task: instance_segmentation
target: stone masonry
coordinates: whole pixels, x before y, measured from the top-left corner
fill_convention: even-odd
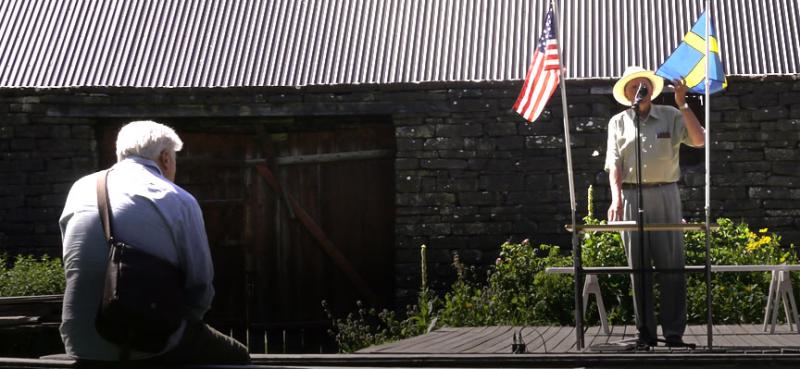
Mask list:
[[[396,188],[395,253],[396,297],[406,302],[419,287],[419,245],[427,244],[433,287],[442,286],[455,275],[449,265],[455,251],[467,264],[486,265],[494,261],[502,241],[529,239],[534,243],[550,243],[569,248],[569,236],[563,227],[570,219],[560,94],[556,94],[539,122],[527,125],[511,109],[520,83],[483,83],[283,88],[173,89],[120,89],[0,90],[0,251],[60,254],[60,236],[57,223],[69,187],[76,178],[98,169],[97,127],[105,122],[164,117],[251,117],[372,116],[391,117],[396,135],[395,184]],[[786,245],[800,241],[800,76],[753,78],[731,77],[728,91],[712,97],[712,217],[724,216],[781,234]],[[608,204],[607,174],[603,171],[607,120],[622,108],[610,96],[613,80],[568,81],[568,94],[573,160],[579,219],[586,214],[587,187],[594,184],[596,216],[603,217]],[[683,158],[682,195],[687,220],[699,220],[703,217],[704,167],[701,150],[687,149]],[[691,101],[702,121],[700,100]],[[657,102],[670,103],[673,97],[667,93]]]

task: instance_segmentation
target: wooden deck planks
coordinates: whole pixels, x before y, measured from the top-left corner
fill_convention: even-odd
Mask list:
[[[575,327],[561,327],[562,332],[559,332],[560,339],[556,345],[554,345],[553,352],[568,352],[572,350],[575,346],[576,336]]]
[[[491,327],[482,327],[471,331],[467,334],[462,334],[459,338],[448,345],[449,349],[454,353],[463,353],[466,348],[473,347],[476,345],[476,341],[479,342],[486,339],[486,337],[494,335],[497,331],[502,330],[502,326],[493,326]]]
[[[480,335],[473,338],[469,341],[466,341],[454,349],[459,353],[473,353],[480,352],[482,347],[492,346],[498,342],[504,340],[508,341],[508,346],[510,349],[511,339],[511,332],[514,327],[508,326],[495,326],[497,327],[492,327],[493,329],[485,331]]]
[[[503,353],[501,352],[511,353],[511,346],[513,342],[513,335],[517,333],[522,327],[504,326],[502,330],[497,331],[494,335],[488,336],[473,347],[467,348],[462,352],[467,353]]]
[[[740,334],[748,335],[752,337],[752,341],[756,347],[762,347],[777,346],[781,343],[777,340],[773,340],[769,335],[765,335],[760,326],[749,325],[745,326],[739,326],[739,330],[743,332]]]
[[[527,327],[524,332],[523,339],[527,346],[527,353],[548,353],[546,341],[559,331],[559,327],[549,326],[537,326],[535,327]]]
[[[412,352],[414,351],[413,347],[435,344],[441,341],[450,339],[459,332],[466,333],[468,329],[462,328],[451,328],[445,327],[426,334],[391,343],[389,343],[374,347],[369,347],[363,350],[367,352],[372,349],[376,352],[392,352],[405,351]]]
[[[358,353],[399,354],[510,354],[513,335],[521,331],[529,354],[562,353],[580,353],[575,344],[576,337],[574,326],[545,326],[531,327],[493,326],[482,327],[442,328],[424,335],[364,349]],[[715,349],[734,351],[767,351],[796,350],[800,349],[800,335],[785,328],[773,334],[761,331],[761,325],[715,325],[713,343]],[[585,347],[637,337],[636,327],[632,325],[611,326],[611,335],[604,334],[600,326],[587,327],[584,337]],[[697,344],[699,349],[705,348],[707,344],[706,325],[693,325],[687,327],[684,342]],[[671,350],[659,345],[658,350]]]
[[[584,336],[584,347],[589,347],[595,344],[601,343],[604,339],[604,337],[608,337],[602,330],[602,326],[597,326],[591,327],[591,326],[586,329]],[[577,350],[577,346],[573,348]]]
[[[689,325],[686,330],[683,338],[685,343],[691,343],[695,344],[699,347],[703,346],[707,346],[708,341],[707,338],[707,325]],[[715,334],[714,341],[714,346],[718,345]]]
[[[741,335],[741,331],[738,327],[738,325],[720,325],[719,328],[720,335],[723,335],[729,339],[733,347],[749,347],[756,346],[757,341],[755,338],[748,340]]]
[[[570,340],[574,341],[574,332],[572,327],[555,327],[555,329],[550,336],[546,339],[546,348],[549,353],[555,352],[556,348],[562,341],[566,340]]]
[[[727,347],[731,347],[735,346],[731,340],[729,336],[723,334],[719,325],[713,325],[712,328],[713,329],[714,343],[715,346]],[[703,328],[705,329],[705,325]]]
[[[753,342],[760,347],[778,347],[785,344],[785,342],[779,338],[777,334],[769,334],[769,332],[765,332],[760,325],[748,325],[742,327],[747,333],[751,337],[753,337]],[[795,345],[800,344],[800,342],[796,342]]]

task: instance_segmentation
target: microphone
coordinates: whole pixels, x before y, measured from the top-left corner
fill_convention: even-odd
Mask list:
[[[638,105],[648,94],[648,89],[646,85],[644,83],[640,83],[637,90],[633,104],[634,105]]]

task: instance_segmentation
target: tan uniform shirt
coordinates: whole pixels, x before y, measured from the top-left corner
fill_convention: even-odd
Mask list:
[[[677,182],[680,176],[679,159],[679,150],[681,142],[690,145],[688,133],[684,124],[681,112],[675,107],[652,104],[648,117],[641,120],[642,178],[643,183]],[[615,166],[620,169],[622,183],[636,183],[637,177],[636,152],[636,139],[634,115],[632,109],[628,109],[611,118],[608,125],[608,136],[605,166],[606,171]]]

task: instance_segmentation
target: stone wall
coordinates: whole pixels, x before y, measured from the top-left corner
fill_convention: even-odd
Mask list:
[[[569,236],[562,228],[570,219],[560,96],[556,94],[540,122],[526,125],[510,108],[518,93],[519,83],[466,83],[393,86],[341,86],[293,89],[116,89],[0,90],[0,248],[13,252],[49,252],[58,255],[60,239],[57,221],[71,182],[98,167],[96,127],[111,120],[122,121],[140,118],[358,116],[390,116],[396,131],[396,293],[402,302],[413,295],[419,283],[419,244],[427,244],[434,287],[441,287],[455,276],[450,265],[454,251],[468,264],[492,264],[503,241],[526,239],[569,246]],[[800,241],[800,76],[759,78],[731,77],[729,90],[712,98],[712,217],[723,216],[748,221],[753,227],[766,227],[783,235],[785,243]],[[573,161],[579,218],[585,215],[587,187],[594,184],[597,214],[603,217],[608,203],[607,175],[603,172],[607,118],[621,110],[610,95],[612,81],[569,81],[568,86]],[[703,150],[686,149],[683,159],[682,193],[686,219],[697,220],[703,216]],[[699,100],[692,100],[693,107],[703,119]],[[668,104],[673,96],[666,94],[659,100]]]
[[[509,108],[513,103],[517,91],[514,87],[425,91],[430,100],[441,99],[450,103],[449,113],[410,115],[395,120],[398,149],[396,165],[397,179],[397,234],[398,295],[411,297],[418,283],[418,245],[427,243],[435,281],[450,281],[455,274],[449,265],[454,251],[469,264],[490,264],[497,255],[499,244],[507,239],[518,240],[529,238],[534,244],[545,242],[569,247],[569,236],[562,228],[570,219],[560,96],[556,94],[541,122],[525,125]],[[720,216],[746,221],[756,228],[767,228],[782,235],[785,244],[800,243],[800,82],[795,78],[731,78],[729,89],[711,99],[712,123],[711,129],[712,219]],[[596,216],[604,218],[609,201],[608,178],[603,169],[607,120],[622,108],[610,96],[611,82],[594,81],[568,83],[573,162],[579,219],[587,214],[587,186],[594,185]],[[683,148],[681,188],[685,218],[690,221],[704,221],[704,152],[700,149]],[[700,119],[705,119],[701,98],[692,98],[690,103]],[[673,95],[664,93],[657,103],[673,104]]]
[[[68,190],[74,179],[96,167],[95,142],[94,131],[90,120],[47,116],[46,108],[55,101],[59,101],[69,97],[56,95],[42,95],[34,91],[21,94],[15,91],[1,91],[0,96],[0,251],[39,253],[45,251],[58,255],[60,251],[60,235],[57,223]],[[77,102],[79,98],[68,98]]]

